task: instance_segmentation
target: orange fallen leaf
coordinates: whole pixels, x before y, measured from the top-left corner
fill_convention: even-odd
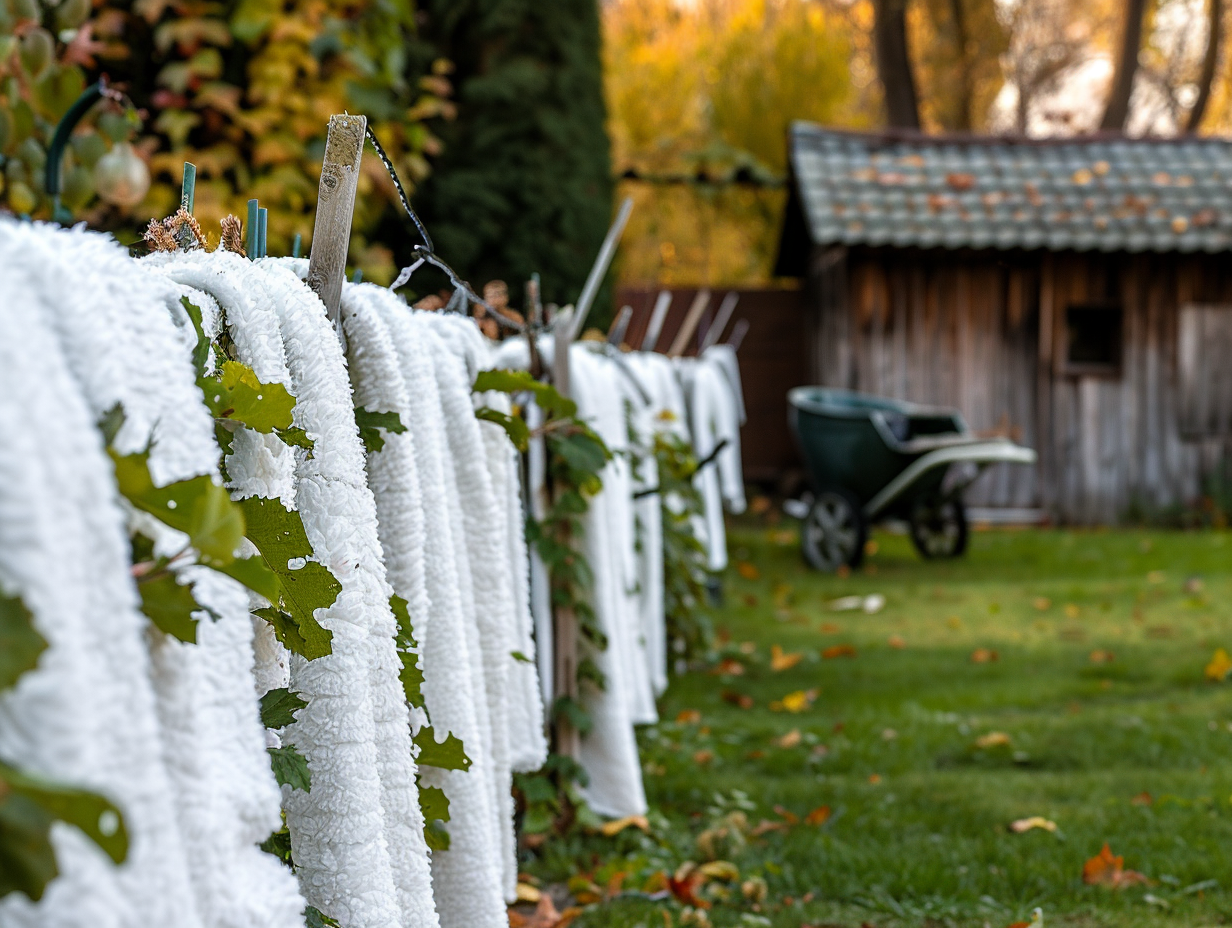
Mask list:
[[[1206,678],[1215,681],[1224,681],[1232,671],[1232,658],[1224,648],[1217,648],[1211,660],[1206,666],[1204,671]]]
[[[787,823],[783,822],[776,822],[764,819],[755,826],[749,832],[750,836],[757,837],[775,831],[786,831],[789,827]]]
[[[1113,856],[1108,843],[1105,843],[1099,854],[1085,862],[1083,866],[1083,882],[1092,885],[1103,885],[1112,888],[1122,888],[1132,885],[1149,883],[1148,878],[1140,872],[1124,869],[1122,856]]]
[[[675,721],[679,724],[698,724],[701,720],[701,714],[699,710],[693,709],[684,709],[677,716]]]
[[[748,752],[744,757],[748,760],[758,760],[763,758],[766,756],[765,752],[759,749]]]
[[[1024,833],[1033,829],[1040,829],[1052,832],[1056,832],[1058,827],[1056,823],[1041,816],[1032,816],[1025,818],[1016,820],[1010,824],[1010,830],[1017,834]]]
[[[820,692],[815,689],[805,691],[795,691],[786,695],[782,699],[771,702],[770,707],[772,711],[782,711],[797,713],[804,711],[814,702]]]
[[[781,817],[789,826],[793,826],[799,823],[799,817],[784,806],[776,804],[773,808],[775,813]]]
[[[812,826],[819,826],[825,823],[831,817],[831,810],[829,806],[824,805],[810,811],[806,816],[804,820],[805,824]]]
[[[1130,800],[1132,805],[1145,806],[1149,806],[1153,804],[1153,796],[1147,791],[1143,791],[1135,796]]]
[[[706,909],[711,906],[708,901],[698,897],[696,893],[706,881],[705,875],[699,871],[696,865],[691,862],[685,862],[674,874],[667,877],[668,887],[672,894],[682,903],[697,908]]]
[[[758,598],[752,594],[743,594],[742,599],[746,607],[753,608],[757,606],[758,602]]]
[[[904,639],[898,635],[891,635],[887,642],[890,647],[896,649],[905,649],[907,645]]]
[[[799,652],[784,652],[780,646],[776,644],[771,647],[770,666],[773,672],[781,672],[796,666],[803,658],[803,654]]]
[[[1020,921],[1009,924],[1008,928],[1031,928],[1031,924],[1027,922]]]
[[[880,774],[873,773],[869,775],[868,780],[869,783],[874,785],[878,784],[883,780]]]
[[[825,622],[820,627],[820,631],[824,634],[837,634],[841,632],[841,627],[831,622]]]
[[[742,578],[752,581],[759,579],[760,575],[759,569],[753,564],[746,561],[737,562],[737,571]]]
[[[836,576],[841,579],[845,579],[849,577],[851,573],[851,569],[849,565],[845,564],[841,564],[835,571]]]
[[[1090,662],[1094,664],[1103,664],[1113,662],[1115,658],[1114,653],[1108,650],[1098,649],[1092,651],[1089,656]]]
[[[843,644],[827,647],[821,653],[822,659],[831,659],[841,657],[855,657],[857,653],[855,647],[849,644]]]
[[[799,729],[794,728],[777,739],[775,743],[781,748],[792,748],[800,744],[802,737]]]
[[[1051,606],[1051,600],[1046,597],[1036,597],[1033,601],[1034,608],[1039,611],[1047,611]]]
[[[565,914],[558,911],[548,893],[542,893],[539,899],[535,911],[529,916],[524,916],[519,913],[510,912],[510,928],[561,928],[576,917],[576,913],[569,917],[568,921],[565,920]],[[567,908],[566,913],[573,911]]]
[[[738,676],[745,674],[745,668],[742,663],[732,658],[724,658],[711,672],[716,675],[723,675]]]
[[[714,752],[709,749],[703,749],[693,753],[693,758],[694,762],[700,765],[704,765],[710,763],[714,758]]]
[[[648,834],[650,830],[650,826],[646,817],[642,815],[633,815],[603,823],[600,827],[601,834],[611,837],[630,827],[635,827]]]
[[[754,699],[750,695],[731,690],[723,690],[720,695],[723,701],[730,704],[746,710],[752,708],[754,704]]]
[[[978,648],[970,654],[970,661],[973,663],[984,663],[995,662],[999,660],[999,655],[997,651],[984,648]]]
[[[1009,735],[1003,732],[997,731],[993,731],[981,736],[977,738],[975,743],[978,748],[982,749],[986,749],[998,746],[1007,746],[1011,744],[1011,739]]]

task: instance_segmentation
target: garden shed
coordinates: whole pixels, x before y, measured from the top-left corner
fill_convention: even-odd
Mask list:
[[[791,183],[777,273],[802,278],[809,377],[815,383],[960,408],[977,431],[1006,434],[1040,452],[1037,468],[996,468],[971,489],[970,503],[1040,511],[1063,523],[1112,523],[1133,512],[1157,512],[1193,502],[1232,460],[1232,141],[1211,138],[1147,139],[1095,136],[1060,140],[846,133],[797,122],[790,132]]]

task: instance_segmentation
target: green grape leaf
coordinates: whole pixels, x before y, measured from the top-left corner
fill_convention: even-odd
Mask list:
[[[310,660],[331,653],[332,632],[320,625],[314,617],[315,610],[330,607],[343,587],[322,564],[305,560],[314,555],[299,513],[287,510],[279,500],[250,497],[239,502],[247,527],[247,536],[259,550],[266,564],[277,577],[279,612],[291,620],[283,626],[284,633],[289,633],[292,625],[296,635],[278,636],[287,647]],[[259,610],[257,614],[272,621],[270,610]],[[300,562],[299,568],[291,568],[292,562]],[[279,632],[279,624],[274,623],[275,631]]]
[[[371,453],[379,452],[384,446],[384,438],[380,433],[381,428],[397,435],[403,433],[407,430],[396,412],[378,412],[369,410],[364,407],[356,407],[355,412],[355,417],[366,452]]]
[[[430,850],[444,851],[449,849],[451,844],[451,837],[447,829],[439,822],[429,822],[425,824],[424,833],[425,842]]]
[[[424,677],[419,660],[417,643],[414,638],[407,600],[395,594],[390,599],[391,609],[397,621],[398,631],[396,638],[396,644],[402,666],[399,675],[407,702],[414,707],[423,708],[425,704],[422,689]]]
[[[312,458],[315,445],[313,440],[309,438],[305,430],[296,427],[280,428],[274,430],[278,437],[286,444],[290,446],[304,448],[308,453],[308,458]]]
[[[228,360],[223,363],[220,374],[215,377],[203,377],[198,382],[205,397],[206,404],[217,419],[227,419],[239,422],[259,432],[267,433],[292,427],[292,415],[296,401],[283,384],[261,382],[250,367],[236,361]]]
[[[163,573],[153,578],[139,582],[138,587],[142,602],[141,610],[158,629],[186,643],[195,644],[198,621],[191,614],[202,609],[193,596],[192,585],[180,585],[172,573]]]
[[[127,857],[128,839],[122,818],[114,805],[102,797],[87,791],[55,783],[27,774],[0,762],[0,898],[11,892],[22,892],[35,901],[41,899],[46,886],[58,873],[50,832],[53,822],[58,820],[77,826],[118,865]]]
[[[511,394],[529,391],[534,395],[536,403],[549,419],[571,418],[577,415],[577,407],[575,402],[564,396],[552,385],[538,381],[527,371],[499,370],[489,370],[479,372],[472,388],[474,392],[498,391]]]
[[[325,915],[312,906],[307,906],[305,910],[306,928],[340,928],[340,924],[337,920]]]
[[[125,412],[121,403],[117,402],[100,416],[97,424],[104,438],[104,445],[109,448],[113,443],[126,418]]]
[[[307,702],[297,694],[293,693],[287,688],[279,688],[268,691],[260,700],[262,724],[267,728],[274,729],[281,729],[295,722],[295,712],[307,706]]]
[[[450,803],[443,790],[437,787],[419,785],[419,802],[425,822],[442,821],[447,823],[450,819]]]
[[[486,407],[480,407],[475,414],[478,419],[495,423],[506,431],[512,443],[521,451],[525,451],[529,442],[530,434],[529,428],[521,418]]]
[[[197,339],[192,355],[192,360],[197,377],[201,378],[205,376],[206,368],[209,361],[211,347],[210,342],[204,331],[202,321],[202,310],[194,304],[186,297],[181,297],[180,302],[193,326]]]
[[[277,576],[269,567],[260,555],[236,559],[227,564],[212,565],[215,569],[229,576],[273,603],[278,600],[280,588]]]
[[[148,468],[148,452],[122,456],[109,449],[114,464],[117,483],[121,493],[137,508],[149,513],[171,527],[187,534],[192,545],[202,555],[202,562],[210,566],[224,565],[232,561],[245,533],[244,512],[231,500],[227,490],[204,475],[172,483],[164,487],[155,487]]]
[[[9,597],[0,592],[0,692],[15,685],[20,676],[36,666],[40,655],[47,647],[47,642],[33,626],[33,615],[19,597]]]
[[[421,749],[416,762],[421,766],[427,765],[450,770],[468,770],[472,763],[471,759],[466,755],[462,741],[450,732],[443,743],[436,741],[434,729],[426,725],[414,738],[414,743]]]
[[[306,759],[291,744],[278,748],[267,748],[271,761],[271,766],[278,784],[309,792],[311,784],[311,776]]]

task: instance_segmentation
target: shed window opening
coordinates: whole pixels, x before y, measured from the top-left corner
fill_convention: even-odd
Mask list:
[[[1073,373],[1097,373],[1114,374],[1119,372],[1121,361],[1123,314],[1121,307],[1113,305],[1072,305],[1066,309],[1066,324],[1067,346],[1065,355],[1067,368]]]

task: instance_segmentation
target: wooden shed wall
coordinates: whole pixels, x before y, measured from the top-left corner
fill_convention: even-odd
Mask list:
[[[1208,393],[1229,392],[1229,396],[1195,396],[1218,363],[1208,345],[1202,368],[1182,377],[1178,365],[1178,318],[1182,307],[1194,304],[1228,308],[1228,313],[1205,313],[1203,339],[1213,328],[1232,343],[1232,276],[1217,256],[1006,253],[852,249],[816,249],[810,270],[810,376],[815,382],[919,402],[958,407],[976,432],[1006,434],[1040,452],[1037,468],[1003,466],[990,469],[968,493],[972,505],[1045,508],[1060,522],[1101,525],[1119,520],[1136,505],[1149,511],[1189,502],[1201,492],[1203,479],[1231,460],[1232,436],[1183,436],[1182,411],[1198,408],[1212,422],[1232,416],[1232,380],[1211,384]],[[1121,364],[1115,374],[1076,373],[1066,365],[1066,310],[1073,304],[1112,303],[1122,307]]]

